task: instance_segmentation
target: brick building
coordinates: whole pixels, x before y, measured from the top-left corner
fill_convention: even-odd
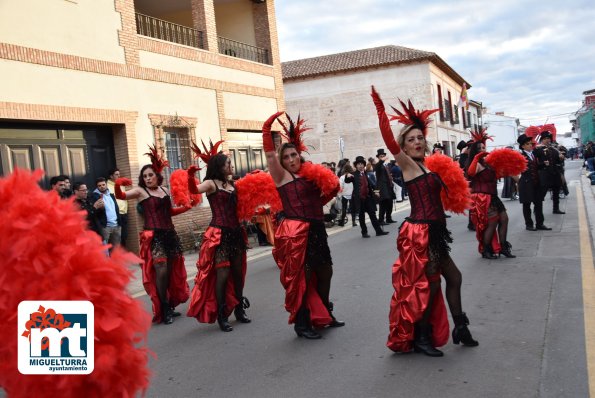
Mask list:
[[[384,146],[378,127],[376,112],[370,97],[370,86],[374,84],[387,105],[397,106],[397,97],[404,100],[411,99],[416,108],[440,108],[440,112],[434,116],[428,132],[428,140],[432,143],[441,142],[450,156],[456,154],[456,146],[459,140],[469,140],[470,112],[463,113],[457,106],[463,84],[471,85],[435,53],[391,45],[286,62],[282,63],[285,95],[288,113],[295,115],[299,112],[313,130],[306,135],[306,143],[315,148],[310,151],[312,161],[338,161],[342,156],[353,160],[357,155],[374,156],[377,149]]]
[[[259,129],[267,116],[284,107],[281,71],[273,0],[109,0],[95,1],[73,0],[28,0],[0,2],[0,73],[3,83],[0,92],[0,174],[8,174],[16,167],[45,169],[47,177],[65,173],[74,181],[81,180],[93,186],[95,178],[106,175],[108,169],[117,166],[122,174],[136,181],[140,168],[150,160],[144,155],[148,144],[155,145],[165,154],[173,168],[186,168],[193,161],[189,147],[190,140],[225,139],[224,149],[232,154],[237,172],[242,174],[264,163]],[[200,207],[175,218],[176,226],[186,246],[190,243],[189,229],[193,221],[204,225],[211,215],[208,205],[204,202]],[[131,203],[130,235],[135,237],[142,223]]]

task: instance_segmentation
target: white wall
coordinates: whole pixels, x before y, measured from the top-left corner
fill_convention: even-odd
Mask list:
[[[493,136],[493,141],[487,140],[487,146],[488,150],[510,146],[518,148],[517,140],[518,136],[518,127],[516,123],[516,118],[508,116],[504,116],[487,113],[483,115],[484,128],[487,127],[487,134]]]

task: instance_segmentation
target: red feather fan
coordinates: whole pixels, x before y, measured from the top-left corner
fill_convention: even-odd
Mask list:
[[[174,204],[177,206],[182,206],[186,207],[195,206],[202,202],[202,194],[192,194],[189,192],[188,181],[188,174],[187,170],[179,169],[173,172],[170,177],[170,187]],[[195,178],[197,186],[201,181]]]
[[[441,190],[441,197],[443,205],[446,210],[458,213],[463,213],[471,207],[471,199],[469,186],[468,182],[465,178],[463,172],[458,163],[454,161],[449,157],[445,155],[437,153],[425,158],[424,165],[431,171],[439,175],[447,189]]]
[[[427,131],[427,127],[430,121],[429,116],[434,113],[441,109],[436,109],[426,110],[420,111],[416,110],[412,104],[411,100],[408,101],[408,107],[402,100],[398,99],[404,112],[400,111],[394,107],[390,106],[398,115],[390,115],[390,120],[396,120],[405,125],[413,125],[417,128],[421,130],[426,137]]]
[[[161,174],[164,168],[169,166],[169,162],[162,157],[159,153],[155,146],[149,146],[149,152],[145,153],[151,160],[152,168],[157,174]]]
[[[300,115],[298,115],[297,123],[294,123],[287,113],[286,116],[289,122],[289,129],[278,119],[285,132],[283,135],[289,142],[295,145],[297,152],[301,154],[305,150],[307,153],[307,148],[303,141],[303,133],[312,129],[305,127],[305,120],[301,119]]]
[[[307,180],[314,182],[321,192],[323,204],[325,204],[337,195],[340,188],[340,184],[337,176],[330,170],[318,164],[314,164],[309,162],[302,163],[302,165],[298,173],[299,175]]]
[[[282,203],[273,179],[268,173],[257,170],[234,182],[238,198],[237,214],[240,221],[250,221],[258,208],[269,204],[271,213],[276,213],[282,210]]]
[[[11,221],[0,223],[0,318],[4,320],[4,327],[0,328],[0,385],[10,397],[60,396],[65,397],[134,397],[145,391],[149,384],[148,351],[145,347],[146,334],[151,324],[151,316],[143,309],[143,305],[128,294],[126,288],[132,276],[128,264],[141,262],[136,256],[116,248],[108,258],[105,254],[106,248],[98,235],[88,229],[85,214],[70,200],[61,200],[56,193],[43,191],[37,184],[43,173],[15,170],[10,176],[0,179],[0,218]],[[95,312],[95,369],[90,375],[22,375],[17,368],[17,339],[26,337],[17,337],[17,307],[22,300],[84,300],[93,302]]]
[[[496,172],[497,178],[500,178],[510,176],[515,176],[519,175],[527,169],[527,162],[524,156],[519,152],[506,148],[492,150],[486,157],[485,160]]]

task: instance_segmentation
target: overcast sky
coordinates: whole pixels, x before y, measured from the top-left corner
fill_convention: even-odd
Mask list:
[[[469,94],[471,99],[482,102],[490,112],[503,111],[507,115],[519,118],[524,126],[555,122],[559,134],[570,130],[569,115],[581,106],[582,92],[595,87],[595,2],[583,0],[550,1],[538,0],[466,0],[403,1],[399,0],[276,0],[276,10],[281,60],[286,61],[386,45],[398,45],[436,53],[472,85]]]

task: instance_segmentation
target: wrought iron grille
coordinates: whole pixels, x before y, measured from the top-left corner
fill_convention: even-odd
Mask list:
[[[218,37],[219,52],[222,54],[249,60],[260,63],[267,64],[271,64],[268,50],[230,39],[222,37]]]
[[[149,16],[140,13],[136,13],[136,18],[137,32],[138,34],[171,42],[197,48],[203,48],[203,35],[201,31],[185,26],[162,20]]]

